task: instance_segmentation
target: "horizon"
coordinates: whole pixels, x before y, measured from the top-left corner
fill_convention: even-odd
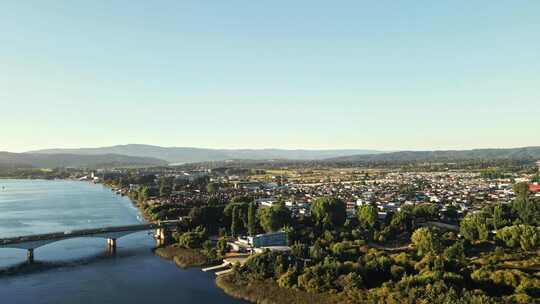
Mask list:
[[[273,147],[265,148],[246,148],[242,147],[236,148],[202,147],[186,146],[164,146],[149,144],[143,144],[129,143],[127,144],[120,144],[109,146],[70,147],[43,148],[39,149],[19,151],[12,151],[0,150],[0,152],[17,153],[31,153],[43,151],[58,150],[69,150],[92,149],[99,149],[123,146],[147,146],[163,148],[172,148],[195,149],[218,150],[251,150],[255,151],[274,150],[297,151],[352,151],[357,150],[370,151],[376,153],[409,152],[422,152],[429,151],[427,152],[442,151],[468,151],[477,150],[500,149],[516,149],[540,147],[540,145],[533,145],[510,147],[483,147],[475,148],[453,149],[438,148],[430,149],[402,149],[382,150],[366,148],[271,148]],[[72,154],[76,154],[74,151]]]
[[[337,6],[326,2],[301,0],[293,3],[282,1],[263,4],[234,1],[225,3],[165,2],[160,6],[138,1],[117,1],[113,3],[85,3],[77,2],[33,3],[7,2],[0,4],[0,25],[7,30],[0,35],[3,47],[0,51],[2,117],[0,124],[5,133],[0,144],[0,151],[22,152],[48,148],[112,146],[122,142],[142,142],[154,145],[230,149],[238,147],[288,149],[364,149],[384,151],[458,150],[484,148],[530,147],[537,136],[540,92],[540,48],[538,15],[540,2],[525,2],[520,5],[488,2],[415,3],[399,2],[373,3],[346,1]]]

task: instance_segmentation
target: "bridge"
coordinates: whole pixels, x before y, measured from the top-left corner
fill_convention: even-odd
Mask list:
[[[171,230],[177,227],[182,223],[182,219],[178,220],[160,221],[157,222],[133,225],[74,230],[69,231],[30,235],[6,238],[0,238],[0,248],[11,248],[24,249],[28,251],[27,258],[28,262],[34,262],[34,249],[38,248],[45,245],[59,241],[68,239],[86,237],[92,237],[103,238],[107,240],[108,248],[114,251],[116,248],[116,240],[124,236],[141,231],[155,230],[155,238],[161,243],[165,242]]]

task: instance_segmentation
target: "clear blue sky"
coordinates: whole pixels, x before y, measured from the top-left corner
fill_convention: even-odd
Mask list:
[[[540,1],[277,1],[6,1],[0,2],[0,150],[17,151],[56,147],[87,147],[131,143],[226,148],[365,148],[389,150],[528,146],[540,144]]]

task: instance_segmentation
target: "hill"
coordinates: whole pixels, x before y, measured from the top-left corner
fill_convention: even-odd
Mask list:
[[[378,154],[360,155],[332,158],[325,160],[331,162],[357,162],[361,163],[376,162],[454,162],[466,160],[533,160],[540,159],[540,147],[525,147],[521,148],[497,149],[450,150],[430,151],[404,151]]]
[[[167,162],[159,159],[151,158],[136,157],[114,154],[90,155],[62,154],[47,154],[25,153],[18,153],[0,152],[0,168],[29,168],[33,167],[38,168],[75,167],[87,167],[91,168],[110,167],[146,166],[166,165]]]
[[[97,148],[65,149],[54,149],[33,151],[29,153],[46,154],[54,154],[65,153],[83,155],[116,154],[139,157],[149,157],[166,160],[170,163],[187,163],[213,161],[219,161],[236,159],[257,160],[284,159],[297,160],[316,160],[353,155],[372,154],[381,152],[373,150],[297,150],[275,149],[210,149],[183,147],[164,147],[148,145],[132,144]]]

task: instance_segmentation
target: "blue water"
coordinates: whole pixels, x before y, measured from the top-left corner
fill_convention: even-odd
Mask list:
[[[26,251],[18,249],[0,249],[0,303],[151,303],[161,301],[170,301],[176,303],[242,303],[227,296],[215,286],[213,274],[204,273],[197,269],[181,270],[172,263],[155,256],[152,252],[155,242],[148,232],[140,232],[118,239],[116,253],[108,252],[104,238],[81,238],[61,241],[35,249],[35,264],[26,264]],[[119,196],[103,186],[84,182],[66,181],[16,180],[0,180],[0,238],[13,236],[140,223],[140,217],[137,209],[133,207],[128,199]]]

